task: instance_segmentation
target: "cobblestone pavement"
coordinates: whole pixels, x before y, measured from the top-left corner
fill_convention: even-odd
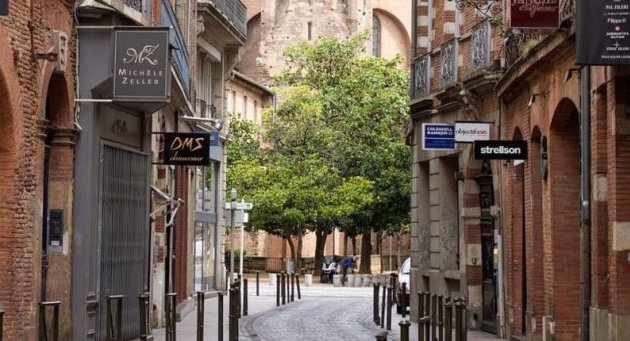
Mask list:
[[[302,299],[299,301],[295,290],[295,301],[276,308],[276,287],[265,280],[260,282],[260,295],[256,296],[255,280],[249,280],[248,316],[243,316],[239,322],[239,340],[248,341],[350,341],[375,340],[375,335],[383,330],[372,322],[372,287],[351,288],[347,287],[336,288],[329,284],[314,283],[310,287],[301,286]],[[206,299],[204,341],[217,340],[217,297]],[[196,314],[193,310],[181,322],[177,323],[177,340],[196,340]],[[400,340],[400,328],[398,324],[401,320],[401,315],[396,314],[394,306],[392,317],[392,329],[388,335],[388,340]],[[468,332],[468,341],[494,341],[498,340],[495,336],[477,332]],[[228,316],[227,312],[228,302],[226,297],[224,304],[224,340],[228,340]],[[153,329],[154,340],[164,340],[164,329]],[[417,340],[417,324],[412,322],[410,330],[410,340]]]

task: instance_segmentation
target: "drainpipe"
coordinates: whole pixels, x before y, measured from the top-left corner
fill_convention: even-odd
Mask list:
[[[591,338],[589,334],[591,290],[591,219],[590,215],[591,193],[591,159],[590,151],[591,147],[590,132],[590,121],[591,109],[590,104],[591,98],[590,94],[591,78],[590,66],[582,66],[581,71],[580,83],[581,88],[580,107],[580,133],[581,173],[581,208],[580,212],[581,220],[580,253],[580,305],[581,309],[580,320],[580,341],[587,341]]]

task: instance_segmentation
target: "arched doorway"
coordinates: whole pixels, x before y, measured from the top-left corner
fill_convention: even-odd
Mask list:
[[[494,204],[494,191],[492,170],[489,159],[482,162],[480,174],[474,177],[479,187],[480,226],[481,258],[481,290],[482,296],[481,329],[488,332],[493,333],[497,332],[496,320],[497,308],[497,287],[498,263],[497,254],[498,250],[495,241],[495,220],[492,215],[491,208]]]
[[[512,304],[514,320],[513,325],[513,332],[516,334],[526,334],[526,310],[528,298],[527,293],[527,244],[525,191],[525,164],[523,160],[515,160],[510,167],[510,192],[511,212],[510,223],[511,229],[510,233],[511,237],[511,265],[512,281],[511,285],[512,291]],[[519,128],[514,131],[513,140],[518,141],[523,141],[523,136]]]
[[[579,297],[580,265],[580,211],[580,158],[579,121],[577,108],[571,100],[565,98],[560,101],[553,115],[548,143],[549,159],[549,167],[548,188],[550,197],[549,204],[551,210],[549,216],[551,239],[550,249],[545,251],[552,253],[552,267],[546,276],[551,276],[552,288],[547,288],[547,298],[551,304],[551,312],[555,323],[556,337],[561,340],[578,339],[578,331],[575,326],[579,325],[580,305]]]

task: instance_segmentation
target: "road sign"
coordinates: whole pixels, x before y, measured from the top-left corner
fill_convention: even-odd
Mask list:
[[[422,123],[422,150],[451,150],[455,148],[455,130],[453,124],[435,123]]]
[[[239,202],[237,202],[234,209],[237,210],[251,210],[253,207],[253,203]],[[229,202],[227,202],[225,208],[226,210],[230,210],[231,208],[231,203]]]

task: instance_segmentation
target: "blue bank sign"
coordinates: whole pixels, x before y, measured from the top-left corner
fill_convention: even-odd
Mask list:
[[[422,126],[422,150],[451,150],[455,148],[455,127],[453,124],[433,123],[424,123]]]

